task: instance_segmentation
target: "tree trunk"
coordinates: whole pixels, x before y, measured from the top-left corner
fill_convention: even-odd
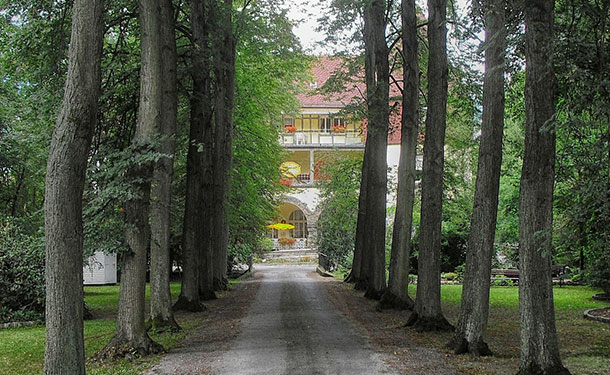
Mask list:
[[[521,355],[519,375],[537,374],[560,375],[570,373],[562,366],[556,331],[551,273],[552,251],[552,229],[555,150],[555,132],[552,126],[555,114],[555,77],[553,67],[553,44],[554,0],[531,0],[525,4],[526,34],[526,84],[525,88],[526,128],[523,165],[520,186],[519,213],[519,242],[520,278],[519,282]]]
[[[63,100],[52,138],[47,167],[45,190],[45,234],[46,256],[45,284],[46,288],[45,318],[46,322],[46,341],[44,363],[44,373],[48,375],[74,375],[85,374],[85,360],[83,322],[83,241],[82,202],[88,154],[97,114],[101,79],[100,69],[103,40],[103,0],[75,0],[73,7],[71,42],[69,49],[69,60]]]
[[[469,352],[475,355],[492,355],[484,339],[488,320],[490,278],[496,225],[500,175],[502,160],[502,142],[504,122],[504,82],[506,38],[505,15],[505,0],[493,0],[485,5],[485,74],[483,90],[483,107],[481,140],[479,150],[477,176],[473,212],[471,222],[471,231],[467,250],[466,267],[462,293],[461,307],[455,334],[449,345],[459,354]]]
[[[199,96],[192,116],[197,117],[200,128],[198,132],[198,148],[204,146],[199,150],[197,172],[200,177],[197,193],[198,199],[196,204],[197,210],[197,216],[195,232],[200,264],[198,272],[199,276],[199,298],[203,300],[209,300],[217,298],[214,291],[213,232],[213,180],[214,166],[213,162],[214,138],[212,115],[211,76],[210,26],[211,20],[211,3],[207,1],[191,1],[192,26],[195,48],[193,53],[192,74],[194,85],[193,95]]]
[[[367,231],[364,241],[364,251],[363,256],[369,257],[369,268],[366,293],[366,298],[379,299],[385,290],[386,286],[385,273],[385,231],[387,180],[387,141],[389,122],[389,72],[388,49],[385,38],[385,30],[386,26],[385,15],[386,9],[384,0],[374,0],[364,10],[365,71],[367,90],[368,118],[367,148],[369,148],[367,168],[367,188],[366,197]]]
[[[418,283],[415,308],[406,325],[422,330],[448,330],[452,328],[442,314],[441,307],[440,282],[441,238],[443,183],[445,129],[446,128],[447,82],[448,67],[447,62],[446,39],[446,0],[428,0],[429,17],[427,30],[429,45],[428,78],[428,106],[426,120],[426,130],[424,146],[424,159],[422,185],[420,244],[418,267]]]
[[[368,162],[367,149],[368,137],[367,137],[363,159],[358,206],[358,211],[356,229],[356,233],[352,269],[346,281],[354,284],[355,289],[359,290],[363,290],[366,288],[366,284],[368,268],[368,260],[364,255],[364,238],[366,237],[367,229],[366,201],[367,181],[367,168]]]
[[[156,162],[153,174],[153,184],[151,188],[151,227],[150,302],[151,314],[150,318],[151,326],[154,330],[164,330],[179,331],[181,327],[176,323],[172,310],[170,283],[171,266],[170,259],[170,224],[171,190],[173,175],[173,166],[175,150],[175,140],[177,109],[176,51],[174,16],[174,10],[171,0],[161,0],[161,41],[163,45],[161,57],[162,68],[161,81],[162,98],[161,105],[161,117],[159,133],[162,141],[157,150],[165,155]]]
[[[117,323],[114,336],[99,355],[103,358],[131,356],[134,352],[143,355],[163,351],[162,347],[150,339],[146,331],[145,320],[145,302],[147,251],[150,240],[150,230],[149,221],[151,180],[153,171],[153,163],[142,162],[133,164],[127,172],[134,191],[139,194],[125,203],[125,236],[129,251],[123,254]],[[138,118],[133,143],[136,147],[135,153],[143,153],[147,152],[158,131],[161,119],[162,87],[161,83],[162,63],[161,55],[162,45],[160,34],[160,0],[140,1],[140,22],[141,44],[140,95]]]
[[[409,259],[411,248],[412,219],[415,189],[416,169],[416,152],[418,133],[419,75],[416,8],[414,0],[401,0],[402,16],[403,78],[404,84],[403,88],[401,130],[401,147],[398,170],[397,200],[393,231],[388,288],[382,297],[379,307],[384,308],[412,309],[415,304],[408,294],[408,290],[410,266]]]
[[[228,236],[227,205],[229,192],[233,150],[232,146],[234,97],[235,85],[235,56],[236,40],[233,32],[232,11],[232,0],[225,0],[216,4],[214,17],[217,21],[214,42],[214,69],[216,82],[215,89],[216,101],[214,111],[215,120],[214,189],[213,238],[214,242],[214,286],[216,291],[226,289],[228,284],[227,275],[227,251],[229,240]]]

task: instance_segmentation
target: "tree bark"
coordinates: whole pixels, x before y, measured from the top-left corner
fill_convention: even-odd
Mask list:
[[[410,268],[409,258],[411,251],[411,235],[416,173],[416,152],[418,132],[419,82],[419,74],[416,7],[414,0],[402,0],[401,4],[402,12],[403,82],[402,114],[401,119],[401,146],[398,170],[397,200],[393,231],[388,288],[382,297],[379,307],[384,308],[413,309],[414,303],[408,293],[409,276]]]
[[[73,7],[71,41],[69,49],[69,60],[63,100],[52,138],[47,168],[45,191],[45,226],[46,268],[45,272],[46,300],[45,309],[46,331],[44,373],[48,375],[74,375],[85,374],[85,362],[83,316],[84,297],[83,290],[83,242],[82,199],[88,155],[97,114],[101,79],[101,60],[103,40],[103,0],[75,0]]]
[[[153,183],[151,189],[151,222],[150,307],[150,316],[151,328],[158,331],[163,330],[179,331],[180,327],[175,320],[172,310],[170,283],[171,266],[170,257],[170,225],[171,193],[175,147],[175,141],[177,110],[176,48],[175,35],[174,12],[171,0],[161,0],[161,22],[160,27],[162,48],[161,55],[162,72],[161,77],[161,117],[159,133],[162,141],[157,150],[164,155],[155,164],[153,175]]]
[[[198,96],[197,105],[192,115],[198,118],[198,123],[201,128],[198,133],[201,137],[198,141],[199,147],[198,171],[201,185],[197,189],[198,202],[194,205],[198,208],[196,213],[197,219],[196,240],[200,262],[199,273],[199,295],[201,300],[209,300],[217,298],[214,291],[213,232],[213,210],[214,196],[213,183],[214,163],[213,159],[214,147],[214,125],[212,119],[211,70],[210,30],[213,17],[211,16],[212,6],[211,1],[191,1],[192,27],[195,47],[193,55],[193,69],[192,74],[194,85],[193,95]]]
[[[385,230],[387,179],[387,141],[389,122],[389,72],[388,49],[385,38],[385,31],[386,25],[385,16],[386,8],[384,0],[374,0],[366,6],[364,13],[365,73],[367,92],[368,118],[367,148],[369,148],[367,156],[368,160],[366,171],[368,175],[366,197],[367,231],[364,241],[364,251],[363,256],[369,258],[368,267],[369,268],[365,298],[380,299],[386,288],[385,269]]]
[[[485,72],[483,91],[483,107],[481,140],[479,150],[478,165],[473,212],[471,220],[471,229],[466,258],[466,268],[463,286],[460,313],[455,334],[449,345],[458,354],[469,352],[475,355],[492,355],[485,341],[489,306],[489,290],[496,224],[500,176],[502,160],[502,144],[504,121],[504,82],[506,39],[505,12],[505,0],[492,0],[485,5]]]
[[[214,2],[216,5],[214,19],[217,20],[215,36],[213,44],[214,48],[215,95],[216,99],[214,111],[215,129],[214,136],[215,141],[214,166],[214,212],[212,216],[214,222],[213,226],[214,262],[214,284],[215,290],[222,290],[228,287],[227,272],[227,251],[229,240],[227,213],[227,204],[229,193],[233,151],[232,141],[233,135],[233,119],[235,80],[235,59],[236,39],[233,32],[232,7],[233,0],[225,0],[220,2]]]
[[[366,237],[367,227],[366,221],[367,217],[366,212],[367,175],[368,176],[367,170],[368,160],[367,149],[368,137],[367,137],[363,159],[362,168],[360,190],[359,195],[355,242],[352,269],[346,281],[353,283],[356,290],[363,290],[366,288],[366,284],[368,268],[368,258],[364,257],[364,238]]]
[[[422,330],[448,330],[452,328],[442,314],[441,308],[440,281],[440,264],[443,180],[447,93],[448,85],[447,78],[448,72],[446,42],[446,0],[428,0],[429,17],[427,30],[429,45],[428,78],[428,106],[426,120],[426,130],[424,146],[424,163],[423,167],[420,241],[420,246],[418,266],[418,283],[415,308],[406,325]]]
[[[519,375],[537,374],[562,375],[570,372],[562,366],[556,331],[551,273],[553,201],[555,155],[555,132],[553,128],[555,109],[556,82],[553,67],[553,46],[554,0],[531,0],[525,4],[526,36],[526,84],[525,88],[526,128],[523,165],[520,186],[519,213],[519,242],[520,278],[519,282],[521,354]]]
[[[145,302],[147,251],[151,239],[149,221],[151,180],[154,166],[149,162],[137,162],[127,172],[133,188],[139,195],[125,203],[125,237],[129,250],[123,254],[122,261],[121,286],[119,294],[119,304],[116,327],[114,336],[100,354],[100,358],[108,358],[129,356],[135,353],[142,355],[159,352],[164,349],[149,338],[145,323]],[[136,149],[134,153],[144,153],[148,151],[158,132],[161,119],[161,110],[162,88],[161,82],[162,64],[161,54],[162,42],[160,35],[160,0],[144,0],[139,3],[140,7],[141,59],[142,63],[140,71],[140,98],[137,123],[134,138],[132,142]]]

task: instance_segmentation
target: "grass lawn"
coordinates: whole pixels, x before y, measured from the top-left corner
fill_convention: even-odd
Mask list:
[[[554,291],[554,297],[556,316],[556,322],[562,359],[565,365],[575,374],[607,375],[610,368],[610,324],[587,320],[583,318],[584,311],[593,308],[607,307],[608,303],[592,299],[592,295],[601,291],[589,287],[581,286],[555,286]],[[496,358],[500,360],[518,363],[519,353],[519,322],[518,287],[492,287],[490,295],[490,312],[488,328],[488,343]],[[446,316],[453,324],[457,323],[462,285],[442,285],[443,310]],[[411,295],[416,295],[414,286]]]
[[[87,373],[95,375],[136,375],[156,361],[157,357],[148,357],[131,362],[127,361],[119,361],[107,364],[101,364],[91,360],[92,355],[105,346],[113,335],[115,327],[115,317],[118,306],[118,286],[106,286],[92,287],[86,286],[85,291],[85,302],[94,314],[94,320],[85,321],[85,346],[87,358]],[[34,327],[0,330],[0,375],[18,375],[40,374],[43,367],[45,331],[43,326]],[[176,318],[186,333],[200,325],[204,319],[204,313],[180,313],[176,313]],[[151,333],[151,337],[168,349],[178,346],[184,337],[184,333],[174,334],[159,334]],[[173,300],[178,299],[180,283],[172,283],[171,288]],[[149,291],[147,285],[147,302],[149,297]]]

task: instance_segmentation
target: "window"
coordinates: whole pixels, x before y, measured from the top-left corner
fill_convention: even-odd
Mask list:
[[[346,123],[345,118],[344,118],[336,117],[338,118],[333,118],[333,126],[344,127],[346,126]]]
[[[327,117],[324,117],[320,118],[320,132],[323,133],[330,133],[331,131],[331,119]]]
[[[284,126],[294,126],[294,118],[290,117],[284,117]]]
[[[308,234],[307,229],[307,221],[302,211],[298,209],[290,213],[289,219],[289,223],[295,226],[295,228],[291,230],[291,238],[307,238]]]

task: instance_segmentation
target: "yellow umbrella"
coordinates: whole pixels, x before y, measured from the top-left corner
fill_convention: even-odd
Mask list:
[[[285,223],[278,223],[274,224],[268,225],[268,228],[279,230],[287,230],[294,229],[295,227],[294,225]]]

